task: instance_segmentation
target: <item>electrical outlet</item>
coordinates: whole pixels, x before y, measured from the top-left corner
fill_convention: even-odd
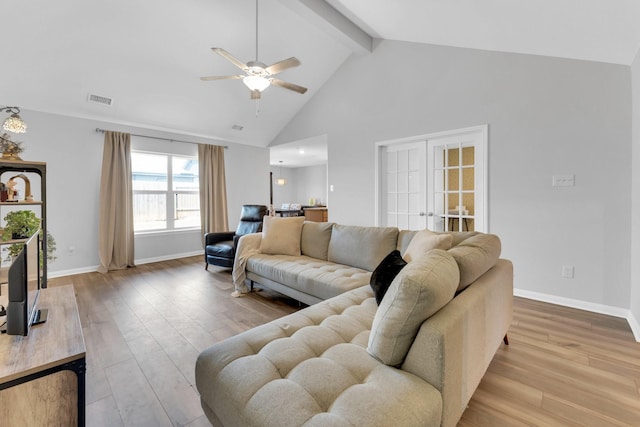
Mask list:
[[[573,279],[574,277],[574,266],[564,265],[562,267],[562,277],[564,278]]]
[[[571,174],[567,174],[565,175],[554,175],[552,181],[552,186],[555,187],[571,187],[575,186],[575,175]]]

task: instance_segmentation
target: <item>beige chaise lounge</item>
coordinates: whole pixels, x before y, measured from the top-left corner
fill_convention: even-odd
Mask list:
[[[221,342],[202,352],[196,363],[196,383],[205,413],[215,426],[455,426],[507,332],[512,316],[513,269],[509,260],[499,259],[500,243],[496,236],[478,233],[453,234],[450,241],[456,243],[450,250],[433,249],[416,256],[398,273],[378,307],[370,285],[359,286],[288,316],[255,328]],[[418,234],[397,232],[395,244],[406,255],[410,241]],[[264,257],[255,248],[244,264],[251,265],[251,257]],[[295,260],[282,260],[286,266]]]

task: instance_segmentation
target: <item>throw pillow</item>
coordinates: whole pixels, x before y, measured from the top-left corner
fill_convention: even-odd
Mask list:
[[[277,217],[265,216],[264,218],[261,243],[260,248],[260,252],[266,254],[271,254],[292,255],[297,256],[301,255],[301,233],[305,217]]]
[[[426,229],[417,232],[408,245],[403,257],[408,263],[433,249],[449,250],[451,248],[453,237],[451,234],[441,233],[436,233]]]
[[[379,305],[393,280],[407,263],[403,259],[399,250],[394,250],[385,257],[372,273],[370,281],[370,285],[373,290],[377,304]]]
[[[409,263],[400,272],[393,281],[375,314],[369,338],[367,352],[383,363],[392,366],[398,366],[403,362],[423,322],[445,305],[453,298],[459,281],[459,273],[458,266],[452,256],[444,250],[434,249]]]
[[[302,254],[316,259],[327,260],[329,243],[332,233],[333,223],[326,223],[305,221],[302,229],[301,240],[301,252]]]

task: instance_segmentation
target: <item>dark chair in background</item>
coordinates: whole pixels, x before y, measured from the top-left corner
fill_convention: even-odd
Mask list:
[[[237,242],[242,235],[253,233],[262,232],[263,217],[267,214],[267,206],[261,205],[243,205],[239,224],[236,231],[206,233],[204,237],[205,243],[205,269],[208,269],[209,264],[229,268],[233,267]]]

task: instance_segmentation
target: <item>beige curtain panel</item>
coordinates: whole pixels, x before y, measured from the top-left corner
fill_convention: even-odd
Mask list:
[[[105,131],[100,193],[99,238],[99,251],[100,265],[97,271],[104,273],[110,270],[117,270],[135,266],[134,261],[133,197],[132,186],[130,134],[110,131]]]
[[[225,169],[224,154],[224,147],[220,146],[205,144],[198,144],[199,177],[200,197],[200,208],[202,233],[228,231],[228,226],[227,203]]]

